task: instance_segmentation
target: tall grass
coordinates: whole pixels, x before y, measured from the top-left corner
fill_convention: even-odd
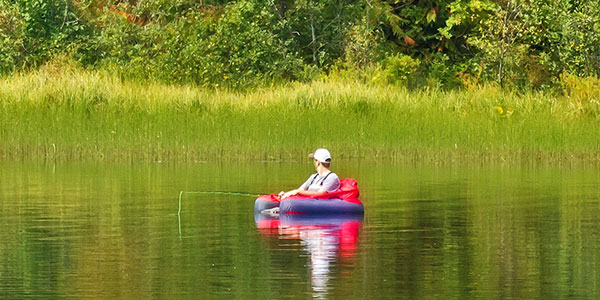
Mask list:
[[[202,161],[222,159],[245,160],[290,160],[302,158],[312,149],[320,146],[330,148],[336,157],[384,158],[404,160],[431,160],[441,162],[452,160],[598,160],[600,156],[600,92],[592,90],[588,98],[560,96],[542,92],[516,93],[489,86],[459,91],[410,91],[398,86],[374,85],[336,79],[299,83],[241,92],[128,81],[102,73],[68,69],[59,71],[47,70],[0,79],[0,157],[11,158]]]

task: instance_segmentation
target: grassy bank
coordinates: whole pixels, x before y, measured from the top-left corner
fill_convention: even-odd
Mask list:
[[[298,159],[317,146],[329,147],[337,157],[384,158],[403,160],[431,160],[443,162],[450,160],[584,160],[597,161],[600,157],[600,91],[592,90],[581,95],[557,96],[541,92],[521,94],[506,92],[492,86],[460,91],[409,91],[401,87],[368,85],[357,82],[332,79],[305,84],[299,83],[244,92],[238,92],[125,81],[99,73],[46,70],[0,80],[0,156],[9,159],[77,159],[167,161],[201,161],[219,159],[248,160],[289,160]]]

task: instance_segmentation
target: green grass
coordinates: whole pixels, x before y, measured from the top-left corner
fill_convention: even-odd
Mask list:
[[[294,160],[302,158],[315,147],[327,147],[338,157],[377,158],[403,160],[431,160],[435,162],[485,160],[540,160],[549,161],[582,160],[598,161],[600,157],[600,92],[585,93],[595,98],[558,96],[541,92],[520,94],[491,87],[457,91],[410,91],[398,86],[365,84],[356,81],[333,79],[240,92],[127,81],[102,73],[72,70],[58,72],[44,71],[0,79],[0,156],[9,159],[81,159],[147,161],[207,161],[220,159],[237,160]]]

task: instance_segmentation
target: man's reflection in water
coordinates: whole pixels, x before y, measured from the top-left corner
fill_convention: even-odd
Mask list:
[[[324,299],[328,293],[328,283],[331,277],[330,267],[340,258],[347,262],[353,259],[363,218],[362,216],[311,217],[294,215],[283,215],[278,219],[271,219],[255,217],[257,227],[261,229],[261,233],[271,235],[275,228],[280,239],[299,239],[301,247],[309,253],[310,257],[311,279],[313,294],[313,298]]]

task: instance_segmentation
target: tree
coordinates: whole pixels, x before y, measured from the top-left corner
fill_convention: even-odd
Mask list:
[[[24,22],[19,13],[18,9],[4,0],[0,0],[0,74],[13,72],[14,70],[22,65],[24,61],[24,40],[25,36],[24,27]]]
[[[282,14],[282,21],[286,26],[280,38],[289,44],[290,49],[297,52],[306,62],[322,67],[326,67],[332,64],[334,60],[343,56],[348,29],[352,27],[361,14],[363,7],[359,1],[339,0],[289,0],[279,2],[279,9]]]

